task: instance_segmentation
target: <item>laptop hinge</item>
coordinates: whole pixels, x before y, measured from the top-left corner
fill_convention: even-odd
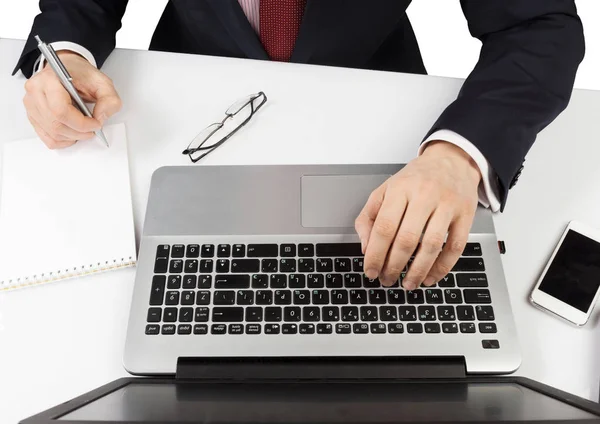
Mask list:
[[[376,380],[442,378],[466,378],[465,357],[411,357],[407,358],[385,357],[344,357],[312,358],[308,357],[246,358],[222,357],[218,358],[178,358],[176,379],[227,380],[349,380],[363,379]]]

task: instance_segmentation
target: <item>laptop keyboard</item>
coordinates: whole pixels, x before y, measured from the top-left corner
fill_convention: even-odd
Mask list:
[[[497,330],[480,243],[469,243],[451,273],[435,286],[407,291],[399,285],[405,274],[390,288],[382,287],[378,280],[369,280],[363,273],[363,257],[359,243],[219,244],[161,245],[157,247],[145,333],[151,335],[294,334],[426,334],[495,333]]]

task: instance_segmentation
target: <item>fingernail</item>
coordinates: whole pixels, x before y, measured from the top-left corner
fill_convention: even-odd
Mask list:
[[[403,283],[403,287],[407,290],[413,290],[416,288],[416,284],[413,281],[409,280],[405,280]]]
[[[378,277],[378,274],[376,270],[372,269],[369,269],[365,271],[365,275],[370,279],[374,279]]]
[[[436,282],[435,278],[430,276],[426,278],[423,283],[426,286],[431,286],[435,284]]]

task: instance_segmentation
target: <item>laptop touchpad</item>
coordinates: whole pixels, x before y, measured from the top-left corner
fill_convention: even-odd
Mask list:
[[[391,175],[344,175],[310,176],[306,175],[302,177],[301,187],[302,227],[323,227],[327,228],[342,227],[354,227],[354,221],[364,206],[371,192],[385,181]]]

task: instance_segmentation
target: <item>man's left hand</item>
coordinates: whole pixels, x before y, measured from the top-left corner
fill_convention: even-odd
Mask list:
[[[411,256],[416,255],[403,281],[403,288],[413,290],[423,283],[426,287],[433,285],[449,273],[464,250],[478,203],[478,188],[481,178],[479,168],[467,153],[453,144],[442,141],[431,141],[423,153],[373,191],[355,223],[356,230],[361,240],[364,257],[364,268],[366,276],[371,279],[379,278],[383,286],[391,286],[398,280]]]

